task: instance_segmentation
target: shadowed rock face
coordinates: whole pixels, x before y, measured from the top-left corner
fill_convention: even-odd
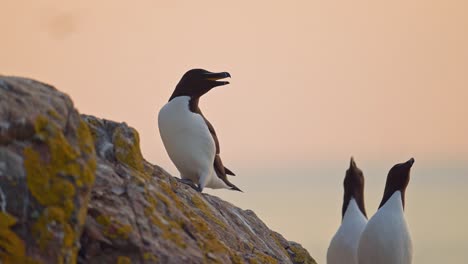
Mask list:
[[[25,79],[0,76],[0,259],[5,263],[196,263],[315,263],[306,250],[296,243],[287,241],[279,234],[271,230],[251,211],[238,208],[216,197],[199,193],[170,175],[161,168],[144,161],[140,151],[138,133],[124,123],[117,123],[90,116],[79,116],[71,101],[66,95],[47,85]]]

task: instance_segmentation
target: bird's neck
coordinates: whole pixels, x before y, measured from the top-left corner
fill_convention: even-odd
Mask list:
[[[362,209],[361,207],[355,199],[354,197],[351,197],[346,206],[346,207],[343,212],[343,216],[342,222],[345,222],[347,219],[352,218],[352,219],[357,217],[358,216],[363,217],[367,219],[366,213],[363,207]]]
[[[394,191],[386,190],[384,193],[384,195],[381,202],[379,206],[379,209],[385,205],[388,201],[396,195],[400,197],[401,205],[403,208],[404,210],[405,204],[405,193],[404,189],[403,191],[398,190]]]
[[[392,210],[403,211],[404,209],[404,197],[403,193],[399,191],[395,191],[387,200],[380,205],[379,210]]]
[[[191,97],[189,101],[189,110],[194,113],[196,113],[200,112],[200,110],[198,106],[199,102],[199,98],[195,98]]]
[[[343,201],[342,212],[342,218],[344,219],[345,214],[352,201],[353,201],[356,206],[365,217],[367,218],[367,215],[365,209],[364,201],[364,197],[363,193],[357,193],[359,192],[353,193],[355,194],[345,192]]]
[[[367,218],[365,214],[365,212],[364,214],[354,198],[351,198],[348,204],[344,214],[343,217],[342,222],[351,221],[357,217],[362,217]]]
[[[177,96],[175,97],[170,99],[169,102],[171,102],[174,104],[180,104],[181,107],[185,107],[189,108],[187,110],[193,113],[199,113],[201,112],[198,106],[199,102],[199,98],[198,97],[196,98],[188,96]]]

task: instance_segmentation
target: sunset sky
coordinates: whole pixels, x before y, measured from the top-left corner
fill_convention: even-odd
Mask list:
[[[374,213],[381,197],[387,172],[392,165],[414,157],[416,161],[407,195],[406,211],[413,236],[415,251],[415,263],[462,263],[468,249],[468,209],[466,205],[468,178],[468,0],[405,1],[305,1],[121,1],[1,0],[0,33],[0,74],[30,77],[49,83],[71,96],[80,112],[129,124],[140,132],[143,153],[146,159],[165,168],[174,175],[179,175],[164,150],[157,127],[157,113],[166,102],[181,76],[190,68],[204,68],[211,71],[228,71],[232,74],[231,84],[214,90],[202,98],[200,106],[217,131],[224,163],[238,174],[232,181],[247,192],[241,194],[224,191],[209,191],[244,209],[252,209],[271,227],[290,239],[303,244],[320,263],[324,263],[327,245],[340,222],[343,177],[352,154],[366,176],[366,203],[370,216]]]

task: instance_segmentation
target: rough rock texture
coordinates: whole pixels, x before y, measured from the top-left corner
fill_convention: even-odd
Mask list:
[[[124,123],[117,123],[88,116],[80,117],[69,98],[48,85],[25,79],[0,76],[0,263],[229,263],[316,263],[298,243],[286,241],[280,234],[270,230],[252,211],[240,209],[216,197],[199,193],[170,175],[161,168],[144,161],[140,151],[138,133]]]
[[[0,77],[0,258],[2,263],[76,263],[80,242],[80,238],[86,218],[87,206],[95,176],[96,160],[92,138],[88,127],[74,108],[71,99],[51,86],[27,79]]]

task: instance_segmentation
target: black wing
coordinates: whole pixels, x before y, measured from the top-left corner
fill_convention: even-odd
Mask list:
[[[233,172],[229,169],[225,167],[224,166],[220,157],[220,148],[219,141],[216,134],[215,130],[211,123],[206,119],[199,108],[198,107],[196,112],[202,116],[206,124],[215,143],[216,149],[216,153],[214,161],[214,168],[217,175],[224,182],[234,190],[241,191],[240,189],[230,182],[228,180],[226,175],[230,175],[235,176],[234,172]]]

